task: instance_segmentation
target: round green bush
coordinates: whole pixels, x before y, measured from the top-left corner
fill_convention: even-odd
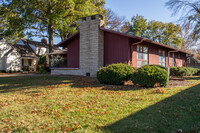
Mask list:
[[[164,69],[163,69],[158,66],[151,65],[148,65],[144,66],[140,68],[132,75],[131,79],[133,83],[133,84],[137,84],[141,86],[148,87],[152,87],[157,86],[164,87],[168,85],[169,79],[168,72]]]
[[[118,63],[120,64],[115,64],[109,65],[98,70],[97,74],[97,78],[100,83],[104,84],[117,85],[121,85],[126,81],[130,80],[130,78],[134,71],[134,68],[126,64]]]

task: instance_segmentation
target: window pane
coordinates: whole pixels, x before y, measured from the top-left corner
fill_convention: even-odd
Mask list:
[[[148,48],[147,47],[143,47],[143,53],[148,53]]]
[[[144,60],[148,60],[148,54],[143,54],[143,58]]]
[[[162,66],[166,67],[166,63],[162,63]]]
[[[162,62],[166,62],[165,51],[159,50],[159,61]]]
[[[163,55],[165,58],[165,51],[163,51]]]
[[[142,53],[137,53],[137,59],[142,59]]]
[[[142,47],[141,46],[137,46],[137,52],[142,52]]]
[[[146,65],[148,65],[148,62],[147,61],[143,61],[143,66]]]
[[[162,57],[160,55],[159,57],[159,61],[162,61]]]
[[[163,56],[161,61],[165,62],[166,60],[165,56],[164,58]]]
[[[161,61],[159,64],[160,65],[162,65]]]
[[[140,46],[137,46],[137,52],[141,51],[140,50]]]
[[[141,67],[142,65],[142,61],[137,61],[137,67]]]

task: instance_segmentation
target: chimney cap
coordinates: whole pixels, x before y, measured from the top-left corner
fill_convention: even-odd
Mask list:
[[[98,14],[94,15],[85,17],[82,17],[81,20],[86,20],[87,17],[91,17],[92,20],[99,18],[102,20],[104,19],[103,15]]]

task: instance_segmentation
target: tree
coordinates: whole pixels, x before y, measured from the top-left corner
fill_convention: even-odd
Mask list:
[[[60,35],[61,39],[63,40],[70,32],[74,32],[77,25],[75,24],[74,26],[75,21],[82,17],[89,15],[95,14],[97,13],[102,14],[104,10],[103,11],[103,6],[106,2],[104,0],[98,1],[100,0],[6,0],[8,1],[4,2],[4,7],[9,9],[12,10],[14,9],[23,19],[23,23],[27,24],[26,25],[27,33],[30,36],[48,37],[49,41],[49,52],[52,52],[53,43],[53,39],[55,35]],[[65,31],[68,30],[68,32]]]
[[[128,33],[133,35],[141,37],[145,37],[145,33],[147,29],[147,19],[144,18],[144,17],[137,14],[137,15],[132,17],[131,24],[130,22]]]
[[[78,31],[79,27],[79,21],[81,17],[90,16],[90,15],[99,14],[104,15],[106,12],[107,11],[103,9],[104,3],[105,5],[105,0],[100,0],[102,1],[96,0],[72,0],[73,2],[73,8],[72,10],[67,12],[63,17],[61,17],[59,22],[56,26],[56,28],[55,35],[61,38],[62,41],[74,33]]]
[[[116,14],[115,12],[110,9],[106,9],[107,13],[106,14],[106,27],[109,29],[117,31],[121,31],[121,29],[125,24],[126,22],[125,17],[121,17]]]
[[[182,25],[182,31],[181,29],[182,33],[181,31],[181,36],[183,39],[183,43],[181,49],[189,51],[187,50],[191,50],[192,47],[193,49],[196,45],[197,47],[197,41],[194,40],[192,34],[190,34],[190,26],[189,25],[185,25],[184,28]]]
[[[181,27],[178,25],[176,25],[172,23],[165,23],[165,25],[163,33],[163,37],[161,41],[161,43],[166,44],[164,45],[172,46],[177,48],[181,48],[182,43],[183,39],[181,36]]]
[[[104,11],[103,6],[105,4],[105,0],[100,0],[102,1],[96,0],[8,0],[5,2],[4,0],[3,4],[4,8],[6,8],[12,11],[13,9],[22,19],[22,23],[26,24],[25,25],[26,33],[28,36],[32,36],[47,37],[49,41],[49,51],[51,54],[53,45],[53,39],[55,35],[60,36],[63,41],[70,33],[75,33],[79,18],[86,16],[95,14],[100,13],[98,14],[103,14]],[[15,23],[11,25],[14,27]],[[51,61],[51,59],[48,60]],[[51,62],[48,63],[51,64]]]
[[[0,1],[0,17],[1,15],[0,20],[0,37],[6,38],[6,41],[10,42],[12,41],[16,41],[20,38],[24,38],[25,36],[25,32],[24,34],[25,28],[25,24],[23,23],[23,19],[20,15],[15,9],[11,10],[10,9],[5,7],[3,2]]]
[[[173,14],[171,15],[175,15],[179,13],[181,13],[182,14],[180,18],[180,19],[183,23],[183,27],[190,25],[191,35],[192,33],[193,39],[198,40],[199,40],[200,34],[200,1],[198,0],[169,0],[166,4],[166,5],[169,9],[173,10]]]
[[[181,47],[183,39],[181,36],[181,27],[172,23],[165,23],[153,20],[148,22],[147,19],[146,19],[142,16],[141,16],[138,15],[133,17],[131,23],[127,23],[128,31],[129,34],[133,34],[133,35],[149,39],[150,40],[160,43],[170,46],[179,47]]]
[[[147,28],[146,37],[151,40],[154,41],[161,43],[162,43],[163,36],[163,32],[165,28],[165,26],[163,22],[158,22],[160,21],[151,20],[153,21],[149,21],[148,24]]]

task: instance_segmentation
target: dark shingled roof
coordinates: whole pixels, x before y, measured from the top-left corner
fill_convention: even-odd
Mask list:
[[[44,43],[44,42],[31,41],[23,39],[20,39],[24,42],[22,43],[29,45],[27,44],[33,45],[37,47],[42,47],[49,48],[49,45]]]
[[[22,39],[21,40],[23,41],[24,45],[14,44],[10,44],[8,45],[12,46],[12,50],[14,49],[18,50],[16,51],[19,52],[20,55],[21,53],[21,57],[26,57],[37,58],[40,56],[36,55],[36,54],[30,46],[31,45],[35,45],[33,46],[40,47],[49,48],[48,44],[43,43],[43,42],[30,41]],[[60,50],[58,47],[54,46],[53,49],[54,50]],[[11,51],[8,52],[8,53],[9,54]]]
[[[44,42],[30,41],[31,40],[20,39],[22,40],[24,44],[28,45],[28,44],[38,47],[42,47],[50,49],[49,48],[49,44],[45,44]],[[55,45],[54,45],[53,50],[61,50]]]
[[[32,57],[37,58],[37,56],[30,46],[28,45],[21,45],[13,44],[12,47],[15,48],[16,48],[16,50],[20,53],[22,57]]]

